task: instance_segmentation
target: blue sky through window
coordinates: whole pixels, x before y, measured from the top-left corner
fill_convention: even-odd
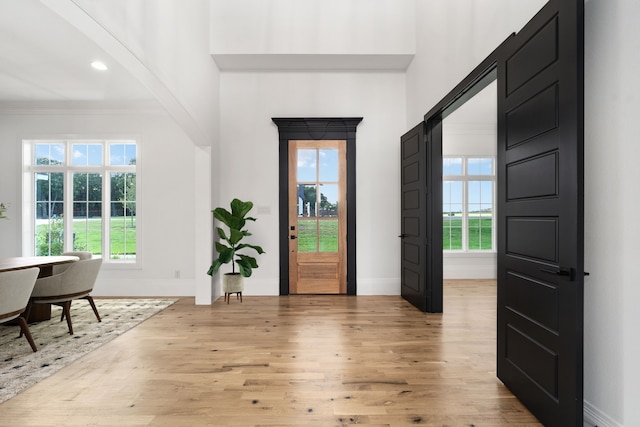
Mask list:
[[[136,144],[131,144],[124,143],[120,144],[110,144],[110,165],[131,165],[136,163]]]
[[[443,158],[443,176],[452,175],[462,175],[463,172],[462,167],[462,158]]]
[[[73,144],[72,149],[72,164],[76,166],[95,166],[103,164],[102,157],[102,144]]]
[[[46,164],[50,164],[63,165],[65,156],[64,148],[64,144],[60,143],[46,143],[44,144],[35,144],[35,164],[41,165]]]
[[[443,158],[443,176],[460,176],[461,178],[466,175],[480,175],[493,176],[493,158],[468,158],[466,166],[463,170],[463,157],[451,157],[449,158]],[[489,180],[474,180],[468,181],[467,190],[468,213],[491,210],[493,205],[493,181]],[[443,213],[446,215],[450,213],[462,212],[462,208],[464,201],[463,196],[464,184],[465,180],[447,180],[443,180]]]
[[[299,149],[297,153],[297,182],[316,182],[316,155],[317,151],[314,149]]]

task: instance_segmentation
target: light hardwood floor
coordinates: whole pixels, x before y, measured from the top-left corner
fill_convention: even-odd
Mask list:
[[[445,285],[445,314],[423,314],[397,296],[332,296],[244,297],[243,304],[233,298],[228,306],[220,299],[211,306],[195,306],[192,298],[186,298],[0,406],[0,426],[203,426],[340,426],[354,424],[369,426],[539,426],[537,420],[508,392],[495,376],[495,283],[488,281],[457,281]]]

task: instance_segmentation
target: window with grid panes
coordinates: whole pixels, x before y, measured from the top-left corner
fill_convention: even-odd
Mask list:
[[[443,158],[443,249],[447,251],[492,251],[495,247],[494,239],[495,183],[495,157],[448,156]]]
[[[27,200],[33,200],[31,221],[25,221],[25,231],[33,236],[31,252],[35,255],[57,255],[67,251],[90,251],[96,256],[102,256],[105,262],[135,262],[137,258],[137,169],[138,145],[135,140],[28,140],[24,140],[25,160],[25,192],[29,192]]]

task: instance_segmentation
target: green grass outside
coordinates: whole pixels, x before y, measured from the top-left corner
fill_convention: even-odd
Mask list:
[[[492,237],[491,233],[492,225],[492,218],[472,218],[468,220],[468,228],[469,250],[492,250]],[[314,252],[318,251],[318,240],[315,220],[298,220],[298,252]],[[462,250],[462,220],[458,218],[453,219],[447,218],[443,222],[443,249],[448,250]],[[338,249],[338,224],[337,220],[324,220],[319,222],[320,233],[319,252],[336,252]]]
[[[298,252],[338,252],[338,219],[318,220],[318,228],[316,228],[316,220],[311,219],[309,220],[298,220]],[[320,237],[318,243],[318,233]]]
[[[468,238],[469,250],[492,250],[492,237],[491,233],[492,225],[492,218],[470,218],[468,221]],[[452,219],[446,218],[443,221],[443,250],[462,250],[462,220],[457,218]]]
[[[298,252],[338,252],[338,219],[322,220],[318,221],[320,238],[318,243],[316,220],[298,220]],[[136,217],[111,217],[111,251],[113,255],[136,255]],[[74,220],[74,233],[75,241],[74,250],[87,250],[95,254],[102,254],[102,218],[93,218],[85,220]],[[492,250],[492,239],[491,234],[492,218],[469,219],[469,250]],[[443,222],[443,250],[462,250],[462,219],[447,217]],[[35,228],[38,234],[46,231],[47,225],[39,225]]]
[[[111,217],[111,251],[112,257],[117,258],[118,255],[136,255],[136,217]],[[102,255],[102,218],[91,218],[89,219],[75,219],[73,222],[74,246],[74,250],[88,251],[97,255]],[[47,224],[36,225],[36,233],[46,233],[47,229]]]

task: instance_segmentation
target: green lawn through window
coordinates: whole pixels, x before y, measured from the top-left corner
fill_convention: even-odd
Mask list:
[[[319,220],[319,225],[320,237],[318,246],[317,239],[316,219],[302,220],[298,220],[298,252],[338,252],[338,220],[333,218],[326,220]]]
[[[136,254],[136,217],[120,217],[111,217],[111,251],[112,257],[116,258],[119,256],[130,256]],[[102,218],[91,218],[73,220],[74,250],[88,251],[96,255],[102,255]],[[51,240],[51,255],[58,255],[62,253],[61,234],[61,230],[52,232],[54,236]],[[37,242],[46,242],[47,224],[40,224],[36,226]],[[46,254],[45,250],[40,247],[45,243],[39,243],[36,254]]]
[[[468,223],[468,241],[469,250],[492,250],[492,217],[485,217],[483,218],[469,218]],[[462,250],[462,219],[458,217],[443,217],[443,250]]]

